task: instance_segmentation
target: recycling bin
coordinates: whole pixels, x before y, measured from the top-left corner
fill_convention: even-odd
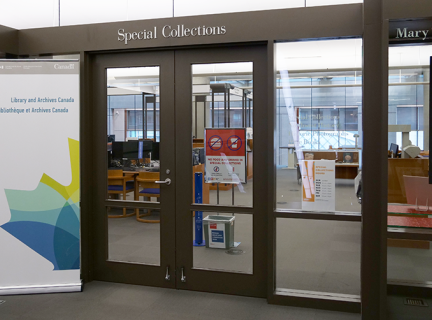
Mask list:
[[[211,248],[228,249],[234,246],[234,234],[235,216],[209,215],[203,219],[203,226],[205,238],[206,247]]]

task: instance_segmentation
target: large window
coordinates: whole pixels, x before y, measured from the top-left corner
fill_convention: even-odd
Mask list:
[[[424,151],[425,148],[424,133],[424,114],[425,80],[425,76],[429,71],[428,67],[420,68],[392,68],[389,72],[389,125],[410,125],[409,139],[413,145],[417,146]],[[402,146],[402,132],[389,132],[389,144],[394,143]]]
[[[419,237],[423,232],[430,234],[430,228],[431,198],[432,190],[429,181],[429,94],[430,58],[432,54],[432,45],[419,45],[417,46],[394,46],[389,48],[389,75],[388,132],[388,148],[389,152],[388,167],[388,207],[387,205],[389,234],[387,253],[387,273],[389,283],[398,284],[425,286],[432,281],[432,251],[431,242]],[[404,238],[399,238],[395,236],[403,232]]]
[[[354,69],[343,71],[313,72],[291,72],[290,77],[291,92],[298,128],[300,148],[307,150],[326,150],[336,148],[350,148],[359,147],[361,143],[359,132],[361,128],[361,110],[362,92],[361,88],[362,78],[361,70]],[[292,127],[289,126],[283,130],[279,130],[279,165],[287,165],[288,147],[293,144]],[[288,119],[288,112],[286,107],[283,87],[278,79],[277,99],[278,125],[282,125]]]
[[[159,119],[160,115],[158,99],[156,105],[156,120],[154,117],[153,102],[148,98],[147,108],[144,109],[146,114],[143,121],[143,110],[142,95],[115,95],[111,96],[108,96],[108,133],[116,136],[116,141],[124,141],[128,138],[153,139],[156,131],[156,142],[160,140]],[[154,129],[156,123],[156,130]]]
[[[344,297],[359,301],[360,290],[361,206],[356,195],[356,179],[361,168],[362,146],[362,39],[280,43],[276,44],[277,65],[276,136],[275,140],[276,190],[274,199],[276,234],[276,292],[282,294],[302,294],[312,291],[316,294],[323,292],[328,296],[336,293],[338,298]]]

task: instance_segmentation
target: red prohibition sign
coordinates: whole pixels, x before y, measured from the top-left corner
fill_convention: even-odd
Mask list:
[[[233,151],[239,151],[242,146],[242,140],[239,136],[235,135],[233,135],[228,138],[227,143],[228,148]]]
[[[221,137],[217,135],[215,135],[209,138],[211,139],[208,140],[208,144],[211,150],[216,151],[222,148],[223,145],[223,141]]]

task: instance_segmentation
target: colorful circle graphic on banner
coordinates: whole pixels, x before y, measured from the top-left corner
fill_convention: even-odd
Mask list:
[[[208,141],[208,144],[211,150],[216,151],[221,149],[223,145],[223,141],[221,137],[217,135],[215,135],[211,137],[210,138]]]
[[[228,137],[227,144],[228,148],[233,151],[239,151],[242,146],[242,139],[236,135],[235,135]]]
[[[213,172],[219,172],[219,170],[220,170],[218,166],[215,166],[213,170],[215,171]]]

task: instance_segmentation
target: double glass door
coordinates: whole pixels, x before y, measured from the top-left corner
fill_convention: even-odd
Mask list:
[[[92,165],[95,173],[94,186],[94,214],[91,227],[94,238],[94,279],[98,280],[262,297],[266,296],[267,266],[267,167],[266,139],[268,135],[266,119],[267,83],[266,47],[258,46],[98,54],[92,57],[92,94],[94,147]]]

